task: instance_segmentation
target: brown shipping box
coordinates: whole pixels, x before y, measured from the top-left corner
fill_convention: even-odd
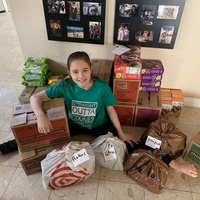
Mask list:
[[[41,171],[41,161],[45,158],[47,154],[55,149],[59,148],[59,149],[63,147],[66,143],[61,143],[61,144],[44,147],[30,151],[26,152],[21,152],[20,149],[18,150],[19,154],[20,162],[26,174],[26,175],[30,175],[36,172]]]
[[[134,122],[134,126],[146,127],[152,122],[158,119],[160,115],[161,111],[161,95],[160,91],[158,92],[139,92],[138,102],[136,106],[135,117]]]
[[[119,120],[121,124],[122,125],[127,126],[131,126],[133,125],[133,121],[135,109],[135,105],[129,105],[121,104],[118,104],[114,105],[114,107],[116,111],[119,118]]]
[[[114,82],[113,93],[115,97],[117,102],[119,103],[132,104],[137,104],[139,90],[140,82],[139,80],[135,80],[121,79],[114,79]]]
[[[111,60],[104,60],[95,59],[91,61],[93,62],[92,63],[91,70],[92,68],[92,73],[94,77],[99,79],[102,80],[108,84],[110,83],[111,69],[112,71],[113,61]]]
[[[30,103],[30,98],[32,95],[37,93],[47,88],[47,86],[41,87],[37,86],[39,87],[25,87],[22,91],[18,98],[20,104],[23,105],[21,104],[26,104]]]
[[[34,91],[36,87],[25,87],[22,91],[18,98],[20,104],[23,104],[30,103],[30,97]]]
[[[30,104],[18,105],[13,107],[13,114],[11,118],[11,128],[14,136],[19,147],[22,152],[30,151],[39,148],[60,143],[65,142],[70,140],[70,135],[69,131],[67,118],[64,101],[63,99],[52,99],[42,103],[44,104],[42,106],[46,115],[51,122],[53,128],[51,132],[47,133],[39,133],[37,127],[37,121],[36,117],[31,108]]]
[[[196,134],[190,141],[190,142],[185,150],[183,154],[183,159],[193,164],[200,169],[200,132]]]
[[[181,113],[182,108],[184,105],[184,98],[182,90],[178,89],[162,88],[161,89],[162,108],[162,112],[161,113],[162,117],[167,118],[169,118],[171,116],[179,117]]]

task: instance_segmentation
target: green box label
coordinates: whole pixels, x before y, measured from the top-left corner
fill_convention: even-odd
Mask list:
[[[194,144],[193,143],[190,149],[190,151],[189,151],[187,156],[193,161],[199,165],[200,165],[200,147]]]

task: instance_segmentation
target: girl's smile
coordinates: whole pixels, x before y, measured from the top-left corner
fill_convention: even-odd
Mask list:
[[[87,62],[84,62],[86,61],[79,59],[81,60],[75,60],[71,62],[70,70],[70,74],[73,81],[81,88],[85,90],[88,90],[93,84],[93,80],[91,78],[91,69]]]

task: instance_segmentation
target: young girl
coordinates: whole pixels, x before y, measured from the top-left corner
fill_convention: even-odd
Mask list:
[[[129,151],[131,153],[134,145],[139,147],[138,142],[130,134],[124,133],[121,126],[116,112],[113,106],[117,103],[111,90],[109,86],[104,82],[100,80],[92,78],[91,64],[89,56],[84,52],[77,51],[71,54],[68,59],[67,64],[68,71],[72,79],[67,79],[60,82],[50,88],[48,88],[43,91],[32,96],[30,100],[32,107],[37,118],[38,131],[41,133],[47,133],[51,131],[52,127],[51,123],[45,115],[41,107],[43,101],[49,98],[64,98],[67,107],[68,113],[68,119],[70,134],[71,136],[75,134],[82,133],[88,133],[92,134],[96,136],[107,134],[109,131],[126,143]],[[188,175],[196,177],[197,176],[196,169],[192,166],[188,164],[180,166],[175,160],[170,160],[168,165]]]

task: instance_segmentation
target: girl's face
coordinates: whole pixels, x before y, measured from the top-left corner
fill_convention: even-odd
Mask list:
[[[86,90],[90,88],[92,86],[93,82],[91,80],[91,69],[89,65],[83,60],[75,60],[71,62],[70,69],[70,74],[73,81],[81,88]]]

